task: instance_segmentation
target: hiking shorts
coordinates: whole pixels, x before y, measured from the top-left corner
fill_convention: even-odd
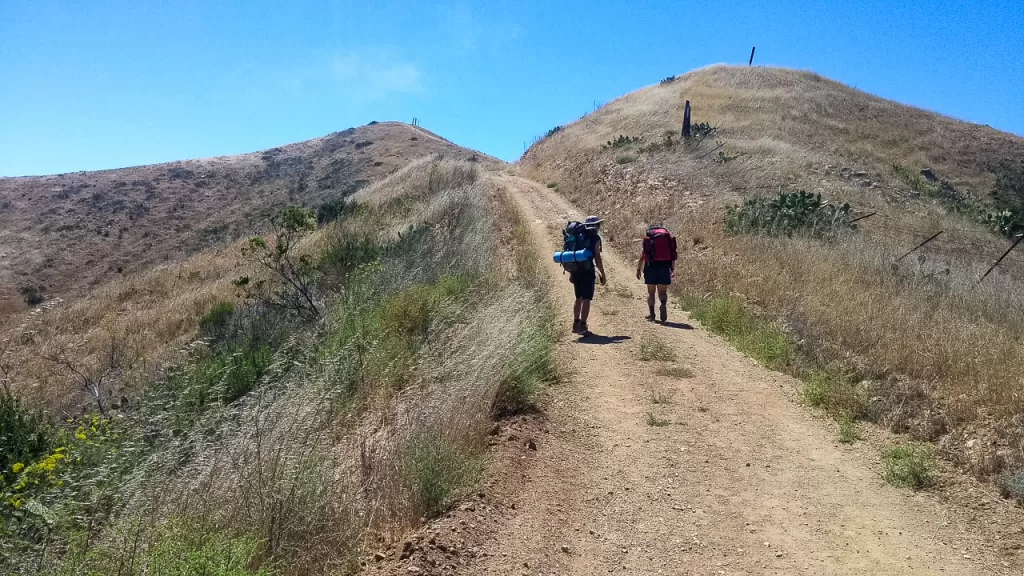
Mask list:
[[[571,274],[570,279],[574,286],[575,297],[578,299],[593,300],[595,292],[596,274],[593,270],[586,272],[576,272]]]
[[[644,265],[644,283],[648,285],[670,285],[672,280],[671,269],[671,262],[651,262]]]

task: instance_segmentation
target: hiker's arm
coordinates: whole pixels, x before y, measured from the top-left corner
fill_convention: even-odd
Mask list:
[[[646,254],[643,250],[638,261],[636,272],[636,276],[638,280],[641,278],[642,269],[643,265],[646,260]]]
[[[594,255],[595,264],[601,276],[600,280],[603,285],[606,280],[606,275],[605,271],[603,267],[602,252],[602,243],[598,242],[595,246]]]

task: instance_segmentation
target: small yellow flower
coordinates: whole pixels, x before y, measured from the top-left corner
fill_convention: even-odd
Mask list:
[[[77,432],[75,435],[76,439],[84,441],[85,439],[86,441],[86,434],[83,432]]]
[[[66,449],[66,447],[62,446],[57,448],[53,451],[56,453],[61,453],[65,451]]]
[[[15,463],[12,467],[12,471],[16,474],[21,472],[25,467],[25,463]]]

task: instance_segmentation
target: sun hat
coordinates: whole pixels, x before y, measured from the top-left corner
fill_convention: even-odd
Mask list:
[[[584,221],[584,225],[588,227],[595,227],[599,225],[604,220],[596,215],[592,215],[587,217]]]

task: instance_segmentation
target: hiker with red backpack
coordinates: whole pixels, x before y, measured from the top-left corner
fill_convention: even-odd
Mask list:
[[[636,276],[639,281],[642,271],[644,282],[648,288],[648,301],[649,311],[648,320],[655,321],[655,294],[656,290],[660,301],[660,322],[667,322],[667,290],[674,276],[674,267],[677,256],[676,239],[664,226],[650,226],[643,240],[642,252],[638,262]]]

